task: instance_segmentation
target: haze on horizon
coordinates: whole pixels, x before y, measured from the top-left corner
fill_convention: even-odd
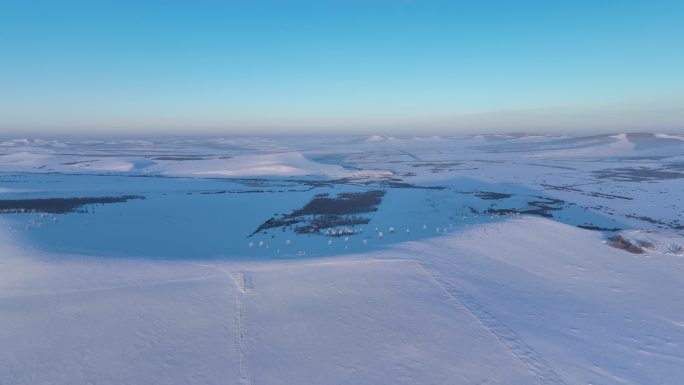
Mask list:
[[[414,132],[455,133],[511,131],[579,133],[614,131],[684,131],[684,2],[674,0],[636,1],[503,1],[246,1],[242,2],[138,1],[10,1],[0,6],[0,134],[82,134],[307,133]]]

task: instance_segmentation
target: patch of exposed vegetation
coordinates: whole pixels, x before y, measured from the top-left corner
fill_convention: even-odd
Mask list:
[[[668,225],[664,222],[647,216],[641,216],[634,214],[627,214],[626,217],[629,218],[636,219],[653,224],[666,226]]]
[[[663,170],[644,167],[636,167],[632,168],[621,168],[607,169],[595,171],[592,173],[599,179],[608,179],[618,181],[633,181],[638,182],[645,181],[664,180],[684,178],[684,173]]]
[[[610,232],[614,232],[622,230],[623,229],[617,228],[609,228],[601,227],[593,225],[577,225],[578,228],[580,228],[588,230],[599,231]]]
[[[303,207],[294,211],[290,214],[286,215],[285,218],[291,218],[309,215],[337,215],[354,214],[370,212],[377,210],[376,206],[380,204],[382,198],[386,192],[382,190],[373,190],[364,192],[347,192],[338,194],[334,199],[326,196],[319,196],[315,197]]]
[[[73,165],[85,163],[90,163],[100,161],[97,159],[93,159],[95,160],[86,160],[69,162],[61,163],[61,165]]]
[[[667,223],[661,220],[656,219],[646,216],[641,216],[634,214],[627,214],[626,217],[628,218],[635,219],[650,223],[662,228],[668,227],[675,230],[684,230],[684,225],[681,224],[679,220],[674,220],[669,223]]]
[[[283,219],[272,217],[258,227],[250,236],[263,231],[274,228],[290,226],[299,223],[299,219]]]
[[[372,178],[368,177],[345,177],[343,178],[328,180],[302,179],[294,179],[280,180],[252,178],[229,178],[228,180],[251,187],[276,187],[297,186],[295,187],[307,186],[309,191],[315,188],[332,188],[339,185],[344,185],[386,189],[391,188],[402,188],[434,190],[443,190],[447,188],[443,186],[424,186],[408,183],[399,178],[389,177]],[[226,180],[226,178],[211,178],[219,180]]]
[[[294,229],[297,234],[312,233],[319,233],[321,230],[340,227],[353,227],[356,225],[361,225],[369,223],[369,219],[364,217],[353,215],[342,216],[332,214],[334,215],[322,215],[313,217],[306,225],[300,226],[296,226]],[[349,231],[343,231],[339,232],[333,232],[327,235],[334,236],[341,236],[351,234],[353,233]]]
[[[250,236],[270,229],[292,227],[296,233],[318,233],[322,230],[338,227],[352,227],[356,225],[367,224],[370,219],[357,215],[376,211],[386,191],[382,190],[372,190],[363,192],[349,192],[341,193],[332,198],[327,194],[318,194],[302,208],[294,210],[291,214],[283,215],[279,218],[275,217],[270,218],[258,227]]]
[[[612,247],[624,250],[628,252],[636,254],[640,254],[644,253],[644,249],[640,246],[636,245],[627,239],[619,235],[609,238],[609,245]]]
[[[610,199],[612,199],[633,200],[633,198],[629,197],[612,194],[601,193],[597,192],[591,192],[588,194],[594,197],[598,197]]]
[[[544,187],[545,189],[562,191],[571,192],[584,192],[581,189],[570,186],[561,186],[548,184],[540,183],[540,186]]]
[[[364,178],[342,178],[330,181],[329,180],[330,185],[346,185],[369,186],[376,186],[382,188],[405,188],[418,189],[441,190],[447,188],[442,186],[421,186],[405,182],[401,179],[397,178],[370,178],[372,179]]]
[[[412,164],[413,167],[420,168],[430,168],[430,172],[437,174],[447,171],[452,171],[456,167],[462,165],[462,162],[422,162],[420,163],[416,163]]]
[[[551,198],[542,198],[539,200],[527,202],[529,206],[534,208],[520,211],[521,214],[527,214],[538,215],[544,217],[551,218],[554,216],[549,212],[554,211],[558,211],[562,210],[561,205],[565,203],[563,200]]]
[[[513,209],[502,209],[491,207],[490,207],[485,210],[485,213],[490,215],[507,216],[512,216],[519,215],[521,212],[517,210]]]
[[[204,195],[210,195],[231,194],[242,194],[257,193],[278,192],[282,192],[282,190],[278,191],[272,190],[265,190],[259,189],[257,190],[237,190],[233,191],[225,190],[211,191],[207,191],[199,192],[199,194]]]
[[[200,160],[204,160],[205,158],[197,156],[160,156],[152,158],[152,160],[171,161],[189,161]]]
[[[486,214],[493,215],[500,215],[504,216],[511,215],[518,215],[522,214],[535,215],[548,218],[553,218],[553,214],[550,212],[563,210],[563,206],[566,202],[562,200],[552,198],[538,197],[538,200],[531,201],[527,202],[528,208],[523,209],[503,208],[488,207],[485,211]]]
[[[493,192],[489,192],[481,191],[474,194],[474,195],[481,199],[486,200],[499,200],[508,198],[512,197],[512,194]]]
[[[74,212],[81,212],[84,206],[96,204],[123,203],[133,199],[146,199],[142,196],[136,195],[122,195],[124,196],[92,197],[64,198],[47,198],[25,199],[0,200],[0,213],[15,213],[38,212],[58,214]]]

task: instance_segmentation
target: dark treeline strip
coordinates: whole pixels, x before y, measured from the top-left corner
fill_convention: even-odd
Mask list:
[[[303,207],[285,215],[280,218],[272,217],[258,227],[250,236],[274,228],[295,226],[294,230],[298,233],[317,233],[321,230],[341,226],[351,226],[369,223],[369,219],[355,215],[377,211],[377,207],[386,193],[382,190],[372,190],[363,192],[347,192],[341,193],[334,197],[330,197],[327,193],[317,195]]]
[[[500,200],[512,197],[512,194],[501,193],[497,192],[488,192],[483,191],[475,193],[475,196],[479,197],[480,199],[487,200]]]
[[[146,199],[142,196],[136,195],[125,195],[121,196],[91,197],[59,198],[46,198],[26,199],[0,200],[0,213],[11,213],[38,212],[60,214],[73,212],[86,205],[97,204],[122,203],[132,199]]]

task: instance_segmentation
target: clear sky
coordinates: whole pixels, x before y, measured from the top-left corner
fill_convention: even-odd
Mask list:
[[[180,1],[108,0],[61,1],[0,0],[0,133],[157,133],[348,132],[583,131],[679,131],[684,129],[684,0],[607,0],[295,1]]]

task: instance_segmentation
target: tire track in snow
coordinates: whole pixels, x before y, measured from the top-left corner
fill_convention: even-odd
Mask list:
[[[567,385],[560,375],[553,370],[537,351],[528,345],[511,329],[500,322],[475,301],[470,298],[461,291],[451,285],[447,288],[442,284],[442,280],[436,276],[417,261],[413,261],[416,265],[458,305],[466,310],[469,314],[498,340],[538,379],[540,384],[548,385]]]
[[[242,297],[253,287],[251,278],[247,272],[232,272],[225,268],[219,266],[204,264],[191,263],[191,265],[201,266],[207,268],[221,272],[223,277],[226,277],[231,280],[238,290],[235,296],[235,301],[233,312],[235,337],[235,353],[238,359],[238,366],[236,375],[241,385],[251,385],[251,379],[249,373],[248,358],[246,321],[244,315]]]
[[[234,312],[234,324],[236,336],[236,352],[238,359],[238,377],[241,384],[246,385],[251,385],[251,380],[249,374],[247,348],[247,333],[246,324],[243,312],[243,307],[241,298],[247,291],[247,283],[249,279],[244,272],[233,273],[227,272],[227,275],[235,282],[239,292],[236,297]]]

